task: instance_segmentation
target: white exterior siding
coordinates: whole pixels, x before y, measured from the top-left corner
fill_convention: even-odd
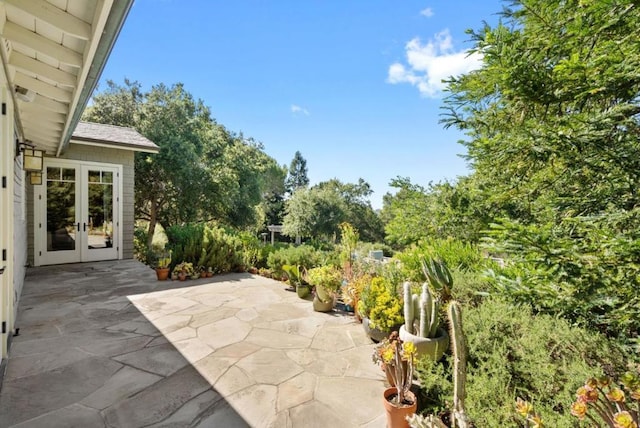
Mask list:
[[[14,304],[13,308],[15,320],[17,316],[18,303],[23,287],[27,261],[27,239],[26,186],[25,180],[26,175],[22,168],[22,156],[15,158],[13,183],[14,181],[13,198],[14,224],[13,245],[14,250],[13,259],[14,276],[13,281],[14,294],[13,299]]]

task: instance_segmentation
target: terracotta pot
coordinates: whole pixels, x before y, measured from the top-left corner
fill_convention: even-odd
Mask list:
[[[412,404],[406,404],[399,407],[394,403],[390,402],[388,399],[398,393],[396,387],[390,387],[385,390],[383,396],[383,402],[387,418],[387,428],[409,428],[409,424],[405,417],[415,414],[417,407],[417,401],[415,395],[410,391],[405,394],[405,399],[412,401]]]
[[[167,280],[169,276],[170,269],[168,268],[156,268],[156,270],[157,280],[162,281]]]
[[[207,271],[206,273],[206,277],[209,278],[213,276],[213,272],[211,271]]]
[[[185,272],[182,272],[178,273],[178,279],[181,281],[185,281],[187,277],[186,273]]]
[[[416,357],[418,358],[427,355],[434,361],[439,361],[449,347],[449,337],[445,329],[438,329],[438,336],[434,338],[425,338],[407,332],[404,325],[400,327],[399,336],[403,341],[413,342],[416,348]]]
[[[200,278],[205,278],[207,276],[207,272],[206,271],[202,271],[200,274]]]

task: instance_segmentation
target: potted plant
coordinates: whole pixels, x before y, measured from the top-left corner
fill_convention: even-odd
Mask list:
[[[399,336],[403,341],[414,343],[418,357],[424,356],[428,356],[434,361],[440,360],[449,346],[449,337],[445,329],[440,327],[440,301],[432,295],[431,291],[426,283],[422,285],[422,292],[419,298],[417,294],[412,294],[411,284],[405,281],[404,286],[404,324],[400,327]]]
[[[157,280],[161,281],[162,280],[167,280],[170,271],[171,257],[171,253],[163,250],[157,257],[156,265],[155,269],[157,277]]]
[[[366,333],[373,341],[378,342],[388,336],[390,332],[397,330],[404,321],[402,305],[399,295],[395,291],[390,281],[382,277],[374,277],[364,288],[357,308],[363,318],[363,327]]]
[[[187,277],[191,277],[192,276],[194,271],[193,266],[193,264],[188,262],[184,262],[177,264],[174,268],[173,272],[177,274],[179,280],[184,281]]]
[[[194,267],[192,271],[190,276],[192,280],[198,279],[202,276],[201,275],[200,267]]]
[[[408,428],[409,424],[406,418],[416,412],[417,402],[415,395],[410,390],[413,375],[415,348],[413,342],[404,342],[399,338],[398,333],[394,331],[375,348],[373,356],[373,361],[380,364],[394,385],[384,390],[383,401],[386,413],[388,428]]]
[[[307,270],[306,278],[307,282],[315,287],[315,294],[313,302],[313,307],[315,311],[322,312],[328,312],[333,309],[336,295],[341,287],[342,281],[342,276],[340,271],[330,264],[325,266],[317,267]]]
[[[206,273],[206,277],[208,278],[212,277],[214,272],[213,273],[213,269],[210,265],[209,267],[207,267]]]
[[[309,284],[305,283],[304,278],[304,268],[298,265],[283,265],[282,269],[287,275],[290,286],[295,289],[299,297],[305,299],[310,293],[310,289]]]
[[[449,299],[451,295],[452,277],[445,263],[434,259],[428,261],[422,260],[423,272],[431,287],[426,282],[422,286],[422,292],[420,296],[411,293],[411,286],[408,282],[404,284],[404,324],[400,329],[400,337],[405,341],[412,341],[416,346],[418,356],[427,355],[435,361],[440,360],[449,345],[449,337],[445,329],[440,328],[440,315],[441,299]],[[438,289],[440,293],[439,297],[433,290]]]

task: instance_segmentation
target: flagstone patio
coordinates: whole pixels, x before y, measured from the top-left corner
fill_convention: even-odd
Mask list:
[[[184,282],[155,280],[155,272],[138,262],[130,260],[33,268],[28,270],[17,323],[21,333],[14,338],[0,395],[0,428],[11,427],[294,427],[354,427],[381,428],[385,426],[382,403],[383,374],[371,361],[372,345],[352,316],[336,312],[328,314],[314,312],[309,301],[301,300],[282,283],[250,274],[232,274]]]

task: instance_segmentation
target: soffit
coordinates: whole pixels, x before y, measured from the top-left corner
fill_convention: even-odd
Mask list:
[[[24,96],[15,92],[17,129],[20,139],[29,141],[48,153],[59,155],[66,145],[91,92],[85,86],[94,86],[133,0],[68,0],[0,0],[0,51],[9,83],[12,88],[23,87]]]

